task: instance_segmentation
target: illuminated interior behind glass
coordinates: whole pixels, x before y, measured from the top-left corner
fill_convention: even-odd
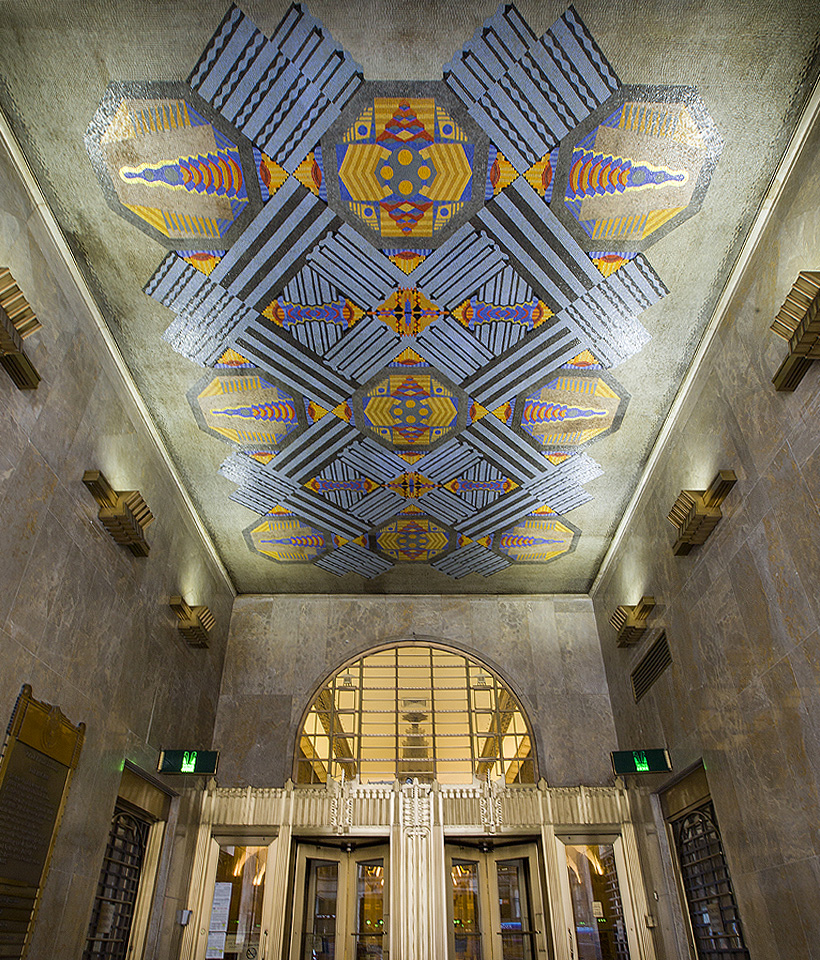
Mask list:
[[[534,783],[536,776],[529,725],[519,704],[507,685],[483,664],[463,654],[417,643],[391,647],[365,656],[342,668],[325,683],[309,709],[297,745],[295,780],[299,784],[326,783],[329,778],[371,782],[416,779],[422,782],[471,783],[475,780],[503,780],[507,783]]]

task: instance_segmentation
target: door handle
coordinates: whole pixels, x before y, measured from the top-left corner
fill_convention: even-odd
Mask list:
[[[261,956],[261,960],[266,960],[268,931],[267,929],[263,931],[262,947]]]

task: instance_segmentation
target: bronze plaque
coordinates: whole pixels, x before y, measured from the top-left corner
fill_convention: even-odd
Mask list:
[[[22,690],[14,710],[0,765],[0,958],[18,960],[25,957],[39,902],[40,891],[46,875],[69,784],[80,753],[86,725],[72,725],[58,708],[31,698],[31,689],[27,684]]]

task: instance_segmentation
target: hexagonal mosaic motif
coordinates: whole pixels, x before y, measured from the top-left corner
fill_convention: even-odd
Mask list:
[[[526,518],[499,535],[497,545],[499,551],[515,560],[525,562],[543,562],[552,560],[568,552],[573,545],[576,534],[566,523],[554,518],[534,515]]]
[[[338,196],[339,210],[372,234],[375,241],[388,248],[435,246],[442,231],[462,220],[483,196],[487,153],[486,142],[441,83],[415,84],[419,94],[378,95],[392,90],[396,85],[366,84],[356,99],[356,119],[345,126],[337,124],[323,143],[323,158],[332,181],[328,193],[333,204]]]
[[[579,139],[572,139],[562,146],[558,176],[563,195],[552,205],[587,249],[642,250],[669,229],[693,214],[699,208],[723,143],[694,88],[668,88],[634,87],[622,89],[614,104],[607,102],[603,117],[596,111],[597,122]]]
[[[455,432],[459,424],[460,396],[430,373],[415,370],[411,373],[399,372],[385,377],[363,393],[361,400],[363,427],[384,442],[392,446],[403,448],[429,448]]]
[[[451,543],[452,533],[444,527],[425,516],[412,515],[405,517],[397,517],[381,528],[376,536],[375,541],[380,550],[393,559],[400,562],[429,561],[440,555]]]
[[[284,511],[267,516],[261,523],[251,526],[245,533],[252,547],[262,555],[281,562],[310,562],[334,545],[332,538],[325,532],[314,527],[288,512]]]
[[[610,376],[607,381],[602,375],[586,375],[570,370],[562,371],[536,390],[520,399],[517,404],[520,411],[520,428],[544,447],[579,447],[614,428],[616,420],[622,418],[628,395]]]
[[[194,247],[198,244],[226,247],[234,240],[237,222],[261,209],[263,177],[272,178],[262,154],[255,157],[247,140],[186,86],[180,84],[146,83],[142,84],[112,84],[86,135],[86,144],[110,205],[150,235],[171,247]]]
[[[244,447],[276,447],[302,426],[299,407],[293,396],[268,380],[263,373],[257,371],[246,374],[230,374],[207,377],[204,388],[200,382],[188,397],[201,429],[219,438]]]

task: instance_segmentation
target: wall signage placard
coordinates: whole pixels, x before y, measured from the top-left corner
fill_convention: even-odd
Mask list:
[[[667,772],[672,769],[669,755],[667,749],[642,749],[644,750],[611,751],[612,764],[615,775]]]
[[[158,772],[166,774],[190,774],[211,776],[216,774],[219,755],[219,751],[210,751],[190,749],[186,750],[178,749],[166,749],[160,751],[158,762]]]
[[[14,709],[0,760],[0,940],[2,956],[11,960],[23,960],[27,953],[40,899],[71,779],[78,761],[84,738],[85,724],[73,725],[56,706],[33,699],[31,686],[24,684]]]

